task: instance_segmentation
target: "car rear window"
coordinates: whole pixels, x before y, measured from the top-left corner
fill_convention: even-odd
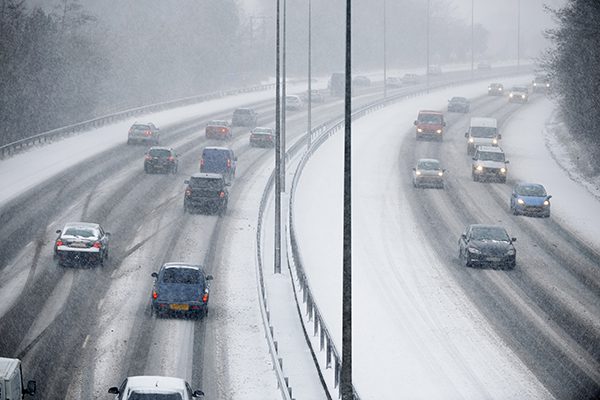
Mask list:
[[[127,397],[127,400],[183,400],[181,394],[177,393],[146,393],[134,391]]]
[[[171,154],[170,150],[164,149],[153,149],[149,150],[149,155],[153,157],[166,158],[167,158],[172,155]]]
[[[508,241],[509,237],[504,229],[495,227],[476,227],[472,229],[471,237],[476,240],[485,240],[504,241]]]
[[[442,122],[442,115],[438,114],[420,114],[419,117],[419,121],[420,123],[431,124],[441,124]]]
[[[472,137],[485,138],[494,138],[496,135],[497,129],[494,127],[483,127],[473,126],[471,127],[471,131],[470,133]]]
[[[190,185],[192,188],[203,189],[219,190],[223,187],[223,183],[222,179],[208,178],[191,178]]]
[[[82,237],[87,238],[96,237],[98,236],[98,232],[94,229],[90,228],[78,227],[68,227],[63,233],[63,235],[66,235]]]
[[[505,157],[504,153],[496,152],[479,152],[477,158],[482,161],[490,161],[503,162],[505,161]]]
[[[145,131],[147,130],[151,130],[151,128],[147,125],[135,125],[130,129],[135,130],[141,130]]]
[[[213,149],[205,149],[203,152],[202,158],[206,160],[206,161],[210,161],[227,160],[229,157],[229,153],[227,150]]]
[[[170,283],[193,284],[197,284],[201,283],[202,279],[202,275],[200,271],[196,269],[188,268],[175,268],[166,268],[163,273],[162,280],[163,283]]]
[[[208,121],[210,122],[206,125],[213,126],[227,126],[227,121],[221,120],[211,120],[213,121]]]

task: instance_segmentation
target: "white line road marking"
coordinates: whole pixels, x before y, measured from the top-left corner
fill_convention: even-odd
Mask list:
[[[89,338],[90,340],[90,336],[89,333],[86,337],[82,346],[83,349],[86,348]]]

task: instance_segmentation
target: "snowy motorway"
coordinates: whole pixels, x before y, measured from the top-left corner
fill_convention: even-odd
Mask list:
[[[533,95],[528,105],[509,104],[505,97],[487,97],[485,85],[470,84],[407,100],[353,122],[353,337],[355,386],[363,398],[383,399],[410,398],[555,398],[566,399],[599,398],[600,392],[600,200],[571,180],[547,152],[542,129],[554,106],[541,95]],[[341,342],[342,155],[343,135],[338,133],[321,146],[306,165],[298,185],[294,209],[297,240],[313,293],[339,349]],[[465,268],[459,260],[457,242],[467,223],[500,224],[517,238],[517,267],[513,270]],[[496,117],[499,121],[503,147],[510,160],[507,184],[472,182],[464,135],[470,116]],[[507,206],[513,184],[523,180],[543,183],[553,196],[553,215],[548,219],[513,216]],[[444,142],[415,142],[413,122],[419,109],[444,109],[448,97],[465,96],[472,100],[470,114],[446,113],[447,125]],[[412,188],[412,170],[418,158],[438,158],[448,170],[445,190]],[[513,83],[527,83],[527,78],[502,79],[506,87]]]
[[[235,106],[253,105],[260,114],[259,125],[273,126],[273,102],[270,95],[238,97],[154,116],[161,128],[163,144],[174,147],[181,156],[178,175],[145,175],[141,166],[145,147],[124,145],[129,121],[54,143],[0,162],[0,182],[3,186],[0,210],[0,355],[23,358],[25,376],[37,379],[40,399],[111,398],[105,391],[132,374],[157,374],[183,377],[205,392],[208,399],[278,398],[257,305],[252,244],[245,241],[254,234],[257,205],[274,158],[269,150],[249,148],[247,129],[236,128],[230,145],[240,158],[226,217],[183,214],[183,180],[197,170],[201,147],[221,142],[204,140],[204,125],[209,119],[229,119]],[[358,197],[357,204],[384,201],[367,214],[371,222],[392,220],[402,215],[385,211],[397,207],[403,216],[413,212],[412,233],[422,238],[433,266],[458,284],[465,302],[477,303],[473,318],[489,318],[490,334],[497,335],[523,364],[523,376],[533,370],[540,383],[530,388],[537,394],[547,391],[562,398],[567,390],[593,388],[595,375],[585,369],[598,365],[598,260],[597,253],[569,234],[569,228],[551,221],[512,219],[503,207],[481,209],[482,205],[498,204],[508,189],[465,182],[466,159],[461,134],[465,124],[450,116],[448,138],[444,144],[420,143],[416,150],[441,158],[452,171],[447,192],[407,191],[410,167],[416,157],[414,143],[405,135],[417,109],[412,107],[392,124],[377,124],[377,138],[370,132],[359,136],[360,148],[370,152],[368,143],[381,146],[365,165],[381,173],[369,173],[373,190],[367,198]],[[214,278],[208,319],[200,321],[152,318],[149,313],[151,274],[164,262],[175,260],[203,263]],[[502,219],[509,222],[509,230],[519,237],[519,263],[516,271],[464,271],[454,261],[456,235],[468,221]],[[64,222],[75,220],[100,222],[111,234],[111,258],[106,266],[87,269],[57,267],[51,256],[55,233]],[[341,100],[328,98],[325,104],[314,107],[314,125],[339,118],[343,109]],[[517,108],[495,99],[478,99],[473,108],[504,118]],[[393,238],[400,244],[402,236],[391,223],[378,223],[385,232],[370,231],[371,240],[386,246],[391,258],[395,244],[381,238]],[[288,133],[290,142],[306,129],[305,112],[288,112]],[[368,344],[375,357],[385,344],[395,343],[393,332],[375,334]],[[399,299],[369,298],[373,318]],[[355,107],[379,99],[382,90],[372,89],[355,98]],[[388,280],[380,294],[398,292],[400,281]],[[439,80],[465,79],[468,73],[446,73]],[[387,368],[380,385],[395,377],[393,368]],[[489,392],[467,391],[463,395],[497,394],[492,387]],[[358,384],[369,378],[356,367]],[[529,265],[543,266],[546,271],[542,276]],[[566,340],[573,352],[558,351]],[[370,278],[394,271],[371,271]],[[365,393],[365,398],[384,398],[377,393]],[[383,262],[378,266],[389,269],[397,263]],[[399,314],[395,327],[407,323]],[[356,131],[363,129],[365,121],[358,121]],[[516,294],[519,301],[511,301],[509,293]],[[358,303],[355,313],[366,310]],[[394,196],[378,196],[381,190]],[[407,366],[387,358],[390,364]],[[360,291],[356,298],[369,294]]]

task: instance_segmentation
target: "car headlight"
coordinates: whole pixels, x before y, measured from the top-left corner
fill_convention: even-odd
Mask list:
[[[525,203],[523,199],[519,198],[518,200],[517,198],[517,203],[521,205],[524,205]]]
[[[546,87],[549,88],[550,86],[549,82],[548,84],[547,82]]]
[[[417,128],[417,132],[423,132],[423,129],[419,128]]]
[[[474,143],[474,138],[470,137],[472,138],[469,138],[468,142],[470,143]]]
[[[421,175],[421,171],[417,170],[416,170],[415,174],[418,176]]]
[[[498,144],[498,141],[495,137],[492,141],[493,144]]]
[[[490,87],[488,87],[488,91],[492,90],[492,88]]]
[[[481,254],[481,251],[476,248],[472,247],[468,247],[470,248],[467,248],[468,252],[476,254]]]
[[[441,134],[442,133],[442,129],[438,129],[437,131],[436,129],[436,133]]]
[[[534,87],[537,86],[537,83],[534,82],[533,85]]]
[[[523,100],[524,99],[526,98],[526,95],[523,95],[521,96]]]
[[[477,171],[483,171],[483,166],[481,165],[477,165],[476,168]]]
[[[511,99],[513,97],[513,93],[510,93],[509,96]]]
[[[502,167],[501,169],[500,167],[500,171],[502,174],[506,173],[506,168]]]
[[[499,92],[500,91],[504,90],[502,88],[498,88]]]
[[[506,254],[510,256],[515,255],[516,251],[514,250],[516,249],[510,248],[508,249]]]
[[[439,171],[438,174],[438,176],[442,177],[443,175],[443,171]]]
[[[544,206],[549,206],[550,204],[548,200],[545,200],[543,203]]]

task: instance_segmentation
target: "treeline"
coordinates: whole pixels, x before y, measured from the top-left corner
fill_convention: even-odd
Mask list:
[[[600,172],[600,0],[569,0],[563,8],[551,11],[556,17],[558,24],[557,28],[548,31],[547,35],[552,41],[554,46],[545,56],[542,63],[552,79],[554,87],[553,93],[558,99],[565,122],[575,139],[585,144],[595,163],[596,172]]]

